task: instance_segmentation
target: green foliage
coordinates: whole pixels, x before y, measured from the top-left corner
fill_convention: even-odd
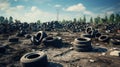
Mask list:
[[[41,21],[39,20],[37,20],[37,24],[41,24]]]
[[[75,19],[74,17],[73,22],[76,23],[77,21],[76,17]]]
[[[93,23],[93,18],[91,16],[90,21],[90,23]]]
[[[4,23],[2,22],[6,19],[2,16],[0,16],[0,23]]]
[[[13,23],[13,17],[11,15],[9,18],[9,22],[8,20],[9,23]]]
[[[87,23],[86,22],[86,17],[84,15],[83,22]]]
[[[109,22],[113,23],[115,21],[115,17],[114,14],[111,14],[109,18]]]

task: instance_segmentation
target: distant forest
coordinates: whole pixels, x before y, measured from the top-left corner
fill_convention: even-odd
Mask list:
[[[102,23],[119,23],[120,21],[120,14],[111,14],[110,16],[106,16],[103,18],[102,18],[99,16],[98,16],[95,18],[91,17],[89,21],[91,23],[99,24]],[[14,20],[12,16],[9,17],[9,18],[2,16],[0,16],[0,23],[13,23],[20,22],[21,24],[21,21],[16,19]],[[82,17],[78,18],[80,19],[73,18],[73,20],[64,20],[64,19],[61,21],[58,22],[65,23],[74,22],[79,23],[86,22],[86,16],[84,16],[82,20]],[[39,20],[36,20],[35,23],[43,23]],[[28,22],[27,21],[27,23],[28,23]]]

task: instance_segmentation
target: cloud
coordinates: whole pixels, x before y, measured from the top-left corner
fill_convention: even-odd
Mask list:
[[[95,15],[90,11],[86,11],[88,10],[84,11],[84,14],[89,15]]]
[[[110,15],[114,13],[114,11],[109,11],[105,13],[108,15]]]
[[[10,5],[7,1],[0,1],[0,10],[4,10],[8,8]]]
[[[20,10],[24,9],[24,6],[23,5],[19,5],[15,7]]]
[[[57,7],[61,7],[61,5],[57,4],[53,7],[59,8]]]
[[[66,9],[66,11],[82,11],[86,10],[86,7],[81,3],[79,3],[79,4],[71,6]]]

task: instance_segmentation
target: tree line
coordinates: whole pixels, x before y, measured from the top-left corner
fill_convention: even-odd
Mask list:
[[[89,21],[91,23],[99,24],[102,23],[119,23],[120,21],[120,14],[112,14],[109,16],[106,15],[106,16],[102,18],[100,16],[94,17],[96,18],[91,17]],[[84,22],[82,23],[86,23],[86,17],[85,15],[82,19],[81,17],[78,19],[74,18],[73,20],[65,20],[59,21],[62,23],[67,23],[71,22],[80,23]],[[14,23],[13,18],[11,15],[8,19],[6,16],[6,18],[2,16],[0,16],[0,23]],[[38,19],[36,23],[39,23],[40,25],[41,21],[39,20]],[[15,20],[15,22],[18,22],[18,20]],[[19,22],[20,22],[20,21],[19,20]]]
[[[109,16],[106,15],[106,16],[102,18],[100,16],[94,17],[96,18],[91,17],[89,21],[91,23],[99,24],[102,23],[119,23],[120,21],[120,14],[112,14]],[[74,18],[73,20],[63,20],[62,23],[72,22],[76,22],[80,23],[78,22],[83,23],[85,22],[86,24],[86,19],[85,15],[82,19],[81,17],[78,19]]]

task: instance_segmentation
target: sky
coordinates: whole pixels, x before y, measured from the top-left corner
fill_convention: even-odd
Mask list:
[[[120,13],[120,0],[0,0],[0,16],[8,17],[12,16],[13,18],[21,21],[22,22],[37,22],[35,21],[40,20],[42,22],[54,21],[57,20],[57,14],[59,15],[58,17],[60,21],[64,19],[67,20],[73,20],[73,18],[75,18],[79,19],[80,17],[83,18],[84,16],[88,19],[86,20],[89,21],[90,17],[94,17],[93,18],[98,16],[103,17],[106,15],[108,15],[108,16],[113,13]]]

